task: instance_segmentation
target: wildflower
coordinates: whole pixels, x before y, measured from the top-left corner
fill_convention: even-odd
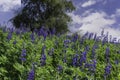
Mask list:
[[[7,38],[9,41],[12,37],[12,33],[10,32],[9,32]]]
[[[93,33],[90,33],[88,38],[90,41],[91,37],[92,39]]]
[[[56,33],[56,29],[54,28],[50,30],[51,34],[54,35]]]
[[[33,43],[35,39],[34,34],[33,32],[30,36],[30,37],[32,41]]]
[[[50,56],[54,53],[54,49],[53,47],[50,51],[49,49],[48,55],[50,55]]]
[[[105,35],[104,34],[104,28],[101,32],[101,36]]]
[[[106,76],[110,74],[112,66],[110,64],[106,66],[104,70],[105,70],[105,74],[104,75]]]
[[[35,72],[34,69],[30,69],[32,70],[29,72],[27,80],[34,80],[35,76]]]
[[[86,54],[88,54],[84,51],[81,56],[80,59],[80,66],[82,66],[82,63],[85,62],[86,62]]]
[[[109,60],[109,55],[110,51],[108,47],[106,48],[105,57],[108,63]]]
[[[46,56],[44,52],[45,46],[42,47],[42,48],[40,61],[42,67],[43,66],[46,64]]]
[[[61,72],[63,68],[63,67],[59,65],[57,68],[58,71]]]
[[[17,43],[16,39],[13,43],[15,45]]]
[[[23,49],[21,55],[20,59],[21,59],[22,62],[26,61],[26,57],[25,59],[26,55],[26,49]]]
[[[95,34],[93,39],[96,40],[97,36],[97,34]]]
[[[74,65],[72,66],[77,66],[78,60],[79,55],[77,53],[73,58],[72,64]]]

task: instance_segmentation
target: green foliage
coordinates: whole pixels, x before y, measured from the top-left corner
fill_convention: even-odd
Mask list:
[[[17,15],[11,19],[12,23],[14,24],[16,28],[19,28],[20,26],[30,28],[32,30],[34,30],[36,27],[37,29],[43,26],[45,26],[47,28],[56,28],[56,30],[57,32],[68,31],[67,24],[67,23],[71,21],[70,15],[69,17],[66,13],[68,12],[72,12],[75,8],[72,3],[72,1],[66,0],[22,0],[22,4],[24,5],[23,9],[20,11],[19,11]]]
[[[119,54],[120,45],[118,44],[105,43],[103,46],[101,42],[97,42],[93,40],[91,40],[85,39],[82,44],[80,35],[77,40],[74,41],[73,39],[75,35],[71,36],[62,35],[58,36],[54,35],[50,36],[47,36],[46,40],[43,39],[43,36],[36,36],[38,35],[34,33],[35,41],[33,42],[31,41],[30,36],[31,32],[27,32],[19,35],[15,34],[15,32],[12,33],[12,37],[9,41],[7,38],[8,32],[3,32],[1,29],[0,31],[0,76],[0,80],[27,80],[28,76],[28,74],[33,67],[33,63],[34,64],[35,76],[35,80],[72,80],[75,78],[78,80],[104,80],[105,67],[108,63],[106,60],[105,53],[107,47],[111,48],[110,49],[110,51],[109,58],[110,62],[108,62],[112,65],[111,72],[107,77],[106,75],[106,80],[119,80],[120,78],[120,63],[116,64],[115,61],[116,60],[120,60],[120,52]],[[87,60],[83,64],[82,66],[74,66],[72,61],[74,57],[76,54],[81,55],[77,58],[79,59],[82,55],[82,52],[84,52],[86,46],[89,46],[89,50],[87,52]],[[97,63],[95,72],[91,72],[89,69],[84,67],[86,63],[92,64],[94,59],[96,59]],[[42,53],[43,53],[42,49],[45,44],[46,47],[44,53],[46,56],[46,64],[43,66],[41,66],[40,61],[41,61]],[[26,58],[26,61],[21,61],[20,56],[21,58],[22,50],[25,49],[26,49],[26,56],[23,57]],[[95,58],[91,57],[92,53],[92,48],[94,44],[98,45],[98,48],[95,49]],[[68,46],[66,48],[64,41],[66,40],[70,40],[70,42],[65,44]],[[62,70],[58,70],[58,66],[62,66]],[[16,44],[14,44],[12,43],[16,40],[17,41]],[[64,60],[66,57],[66,62],[64,62]],[[52,53],[52,49],[54,49],[53,51]],[[89,68],[92,69],[92,68],[93,67]]]

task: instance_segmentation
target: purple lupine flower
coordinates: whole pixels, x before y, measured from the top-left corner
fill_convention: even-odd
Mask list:
[[[42,54],[40,60],[41,66],[44,66],[46,63],[46,55],[44,54]]]
[[[85,51],[89,51],[90,50],[89,46],[86,46],[85,49]]]
[[[20,59],[22,62],[25,62],[26,60],[25,56],[26,58],[26,49],[23,49],[21,54]]]
[[[77,35],[79,34],[75,34],[72,39],[73,42],[76,42],[79,36]]]
[[[115,43],[117,39],[118,38],[113,38],[112,43]]]
[[[95,44],[92,48],[92,51],[91,58],[95,58],[95,53],[96,55],[95,50],[97,47]]]
[[[56,29],[54,28],[52,30],[51,28],[51,33],[53,36],[56,32]]]
[[[96,40],[97,36],[97,34],[95,34],[93,39]]]
[[[63,67],[59,65],[58,64],[57,70],[60,72],[63,70]]]
[[[35,73],[34,69],[30,69],[32,70],[29,72],[27,80],[34,80],[35,78]]]
[[[109,61],[109,55],[110,51],[108,46],[106,49],[105,56],[106,59],[108,63]]]
[[[117,64],[119,64],[119,60],[115,60],[115,64],[119,65]]]
[[[20,30],[18,29],[15,31],[18,36],[20,34]]]
[[[96,62],[97,64],[96,60],[92,60],[92,64],[87,63],[86,62],[84,66],[86,69],[87,67],[89,71],[94,72],[95,72],[96,68]]]
[[[83,62],[86,62],[86,58],[87,52],[83,51],[85,52],[82,52],[82,54],[80,58],[80,66],[82,66]]]
[[[23,62],[27,61],[26,60],[26,58],[22,57],[20,57],[20,60]]]
[[[17,43],[16,39],[13,43],[15,45]]]
[[[54,52],[54,48],[52,48],[52,49],[48,51],[48,55],[50,55],[51,56]]]
[[[7,36],[7,38],[9,41],[12,37],[12,33],[10,31]]]
[[[89,34],[89,32],[87,32],[82,36],[82,40],[84,38],[87,38]]]
[[[72,62],[73,66],[77,66],[78,65],[77,62],[78,64],[78,59],[79,55],[78,54],[74,54],[76,55],[74,56]]]
[[[107,41],[108,43],[108,36],[105,36],[102,41],[102,45],[104,45]]]
[[[93,37],[93,33],[90,33],[88,38],[89,40]]]
[[[30,37],[32,41],[33,43],[35,39],[34,34],[33,32],[30,36]]]
[[[102,29],[101,34],[102,37],[104,34],[104,29]]]
[[[105,74],[104,75],[106,76],[110,74],[112,66],[109,64],[105,67],[104,71],[105,69]]]

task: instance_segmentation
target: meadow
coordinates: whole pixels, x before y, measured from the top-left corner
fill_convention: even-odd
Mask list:
[[[41,30],[36,30],[32,32],[25,29],[20,29],[22,30],[16,29],[17,30],[12,29],[8,29],[4,28],[5,29],[0,29],[0,80],[120,80],[120,62],[119,64],[120,58],[120,44],[112,40],[108,42],[108,35],[104,35],[103,32],[101,34],[102,40],[99,39],[100,35],[98,38],[97,34],[91,34],[87,32],[83,36],[76,34],[71,35],[63,34],[55,34],[55,30],[50,31],[43,28],[39,29]]]

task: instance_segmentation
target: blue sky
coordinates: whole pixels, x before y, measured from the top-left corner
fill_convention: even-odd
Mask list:
[[[71,32],[80,31],[83,33],[87,31],[97,33],[99,34],[102,29],[104,28],[106,32],[109,31],[109,34],[115,36],[113,37],[117,37],[120,38],[119,35],[120,37],[120,0],[73,0],[73,2],[76,7],[76,11],[72,12],[73,13],[68,13],[68,15],[70,15],[72,17],[73,21],[70,25],[69,23],[69,30],[70,28]],[[13,11],[13,9],[17,9],[21,5],[21,1],[19,0],[0,0],[0,23],[3,24],[7,22],[8,20],[14,16]]]

